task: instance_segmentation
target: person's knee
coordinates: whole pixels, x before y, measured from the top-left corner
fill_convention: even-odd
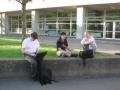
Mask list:
[[[61,51],[58,51],[56,52],[57,56],[61,56]]]
[[[37,63],[37,61],[33,60],[32,59],[31,64],[32,64],[36,65]]]

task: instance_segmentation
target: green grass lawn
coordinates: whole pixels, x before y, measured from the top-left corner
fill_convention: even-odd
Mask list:
[[[0,38],[0,58],[22,58],[23,57],[21,53],[21,49],[20,51],[21,47],[21,40],[14,39],[8,38]],[[52,45],[41,44],[41,45],[40,49],[39,47],[40,51],[48,51],[47,56],[46,54],[46,58],[55,58],[56,56],[56,46]],[[97,57],[101,57],[105,55],[106,54],[101,53],[97,53],[96,55]],[[79,52],[79,49],[76,49],[77,52]]]
[[[23,57],[21,53],[21,49],[20,51],[21,47],[21,40],[6,38],[0,38],[0,58],[19,58]],[[55,46],[51,45],[41,44],[41,47],[38,49],[41,51],[48,51],[46,58],[55,58],[56,56],[56,52],[55,54],[56,50]]]

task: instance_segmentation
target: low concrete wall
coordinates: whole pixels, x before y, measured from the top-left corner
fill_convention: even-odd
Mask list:
[[[78,58],[57,58],[59,59],[50,60],[46,60],[44,61],[44,65],[49,68],[53,71],[53,77],[56,79],[62,79],[79,78],[84,78],[95,77],[99,77],[108,76],[106,77],[113,76],[120,76],[120,58],[111,58],[95,59],[88,59],[87,62],[86,67],[83,67],[82,62],[83,61]],[[22,59],[8,59],[1,59],[0,62],[0,78],[15,77],[29,77],[30,73],[30,67],[28,62]]]
[[[24,77],[29,77],[30,73],[30,66],[28,62],[22,59],[0,59],[0,78],[9,78]]]

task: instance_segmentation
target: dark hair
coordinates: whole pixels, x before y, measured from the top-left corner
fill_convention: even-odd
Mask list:
[[[36,32],[32,32],[34,33],[31,33],[31,37],[34,39],[38,39],[38,36]]]
[[[61,42],[62,40],[61,36],[64,35],[66,35],[65,31],[64,33],[63,31],[60,35],[58,40]],[[64,41],[67,41],[67,39],[66,37]]]
[[[59,35],[67,35],[65,34],[67,33],[63,32]]]

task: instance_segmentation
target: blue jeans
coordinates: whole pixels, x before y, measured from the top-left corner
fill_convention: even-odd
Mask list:
[[[26,55],[25,54],[25,59],[30,63],[31,71],[32,78],[33,76],[34,78],[37,74],[37,62],[33,57]]]

